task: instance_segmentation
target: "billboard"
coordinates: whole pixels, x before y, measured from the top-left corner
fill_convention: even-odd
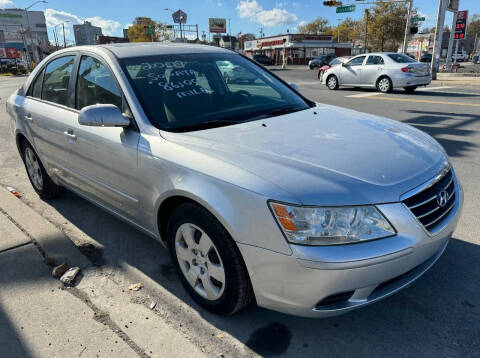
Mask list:
[[[209,32],[212,33],[226,33],[226,19],[222,18],[209,18]]]
[[[457,19],[455,27],[454,38],[457,39],[464,39],[466,34],[467,21],[468,15],[468,11],[459,11],[457,15]]]

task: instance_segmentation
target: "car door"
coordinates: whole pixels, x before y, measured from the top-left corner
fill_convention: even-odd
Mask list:
[[[52,59],[37,75],[27,93],[24,105],[24,118],[37,153],[48,171],[68,182],[70,175],[70,170],[67,158],[70,143],[75,139],[70,135],[76,114],[69,101],[69,86],[72,72],[76,59],[76,54],[71,54]]]
[[[361,81],[362,66],[366,56],[357,56],[349,61],[343,66],[339,70],[340,76],[339,80],[341,85],[360,85]]]
[[[385,69],[385,63],[383,57],[379,55],[369,55],[362,69],[361,76],[361,85],[375,86],[377,80],[381,74]]]
[[[76,187],[99,202],[118,212],[130,218],[135,218],[138,209],[137,188],[138,184],[137,167],[137,149],[140,135],[133,118],[131,126],[126,128],[112,127],[82,126],[78,123],[78,113],[73,125],[73,130],[76,140],[72,143],[69,158],[73,173]],[[75,103],[75,108],[79,111],[84,107],[96,104],[113,104],[120,108],[123,113],[131,113],[117,81],[110,69],[101,58],[88,54],[82,54],[79,61],[75,84],[75,92],[72,97]]]

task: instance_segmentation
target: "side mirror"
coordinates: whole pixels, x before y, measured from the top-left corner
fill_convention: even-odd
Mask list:
[[[347,63],[343,62],[342,63],[342,67],[348,67]]]
[[[298,86],[294,83],[289,83],[289,86],[295,90],[295,91],[299,92],[299,90]]]
[[[122,114],[120,110],[117,106],[110,104],[97,104],[95,105],[87,106],[82,109],[79,114],[78,120],[81,125],[89,126],[106,127],[128,127],[130,124],[130,119],[126,117]]]

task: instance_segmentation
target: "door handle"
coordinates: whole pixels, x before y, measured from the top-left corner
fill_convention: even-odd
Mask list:
[[[24,116],[25,119],[29,121],[33,121],[33,119],[31,115],[32,114],[28,114]]]
[[[74,141],[76,140],[76,136],[73,131],[73,130],[70,129],[70,130],[63,132],[65,136],[66,136],[70,139]]]

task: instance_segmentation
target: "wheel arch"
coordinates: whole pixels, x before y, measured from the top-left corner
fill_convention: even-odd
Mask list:
[[[393,87],[393,81],[391,77],[387,74],[386,73],[382,73],[382,74],[378,76],[375,82],[375,87],[377,87],[379,82],[382,78],[388,78],[390,81],[392,85],[392,89]]]

